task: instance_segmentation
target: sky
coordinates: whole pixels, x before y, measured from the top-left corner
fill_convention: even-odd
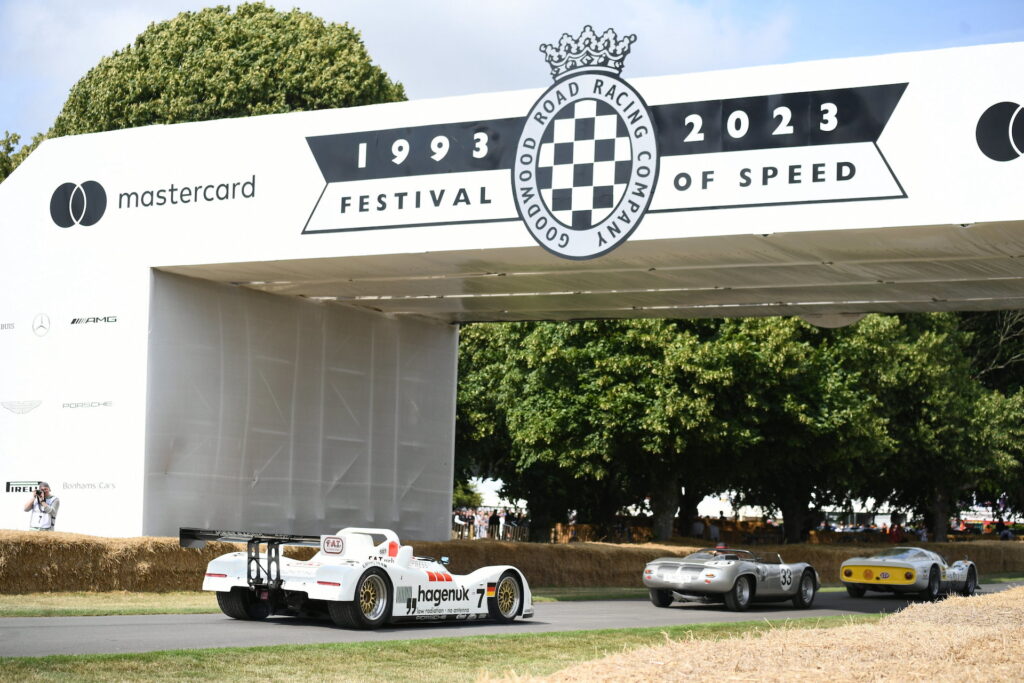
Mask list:
[[[538,45],[556,41],[563,32],[576,34],[585,24],[638,35],[622,76],[629,78],[1024,40],[1024,0],[616,0],[300,0],[296,2],[267,2],[281,11],[297,7],[334,22],[347,22],[361,31],[372,59],[405,86],[410,99],[543,87],[549,76]],[[18,133],[26,140],[50,127],[72,85],[104,56],[126,46],[149,25],[214,3],[179,0],[0,0],[0,130]],[[1024,64],[1006,74],[1024,84]]]

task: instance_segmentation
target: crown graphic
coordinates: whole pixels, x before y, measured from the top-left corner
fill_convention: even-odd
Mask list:
[[[628,35],[619,40],[614,30],[609,28],[599,37],[588,24],[576,39],[567,33],[562,35],[557,45],[544,44],[540,45],[540,51],[544,53],[554,79],[559,80],[571,72],[579,70],[600,70],[618,75],[622,71],[624,58],[629,54],[631,44],[636,40],[636,35]]]

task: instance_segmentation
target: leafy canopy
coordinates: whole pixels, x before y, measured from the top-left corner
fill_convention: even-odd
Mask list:
[[[405,100],[404,88],[372,62],[358,32],[347,24],[329,23],[309,13],[296,10],[281,13],[261,3],[240,4],[234,12],[226,5],[180,14],[171,20],[151,24],[132,44],[103,59],[74,85],[51,129],[14,152],[20,138],[9,133],[0,139],[0,181],[6,178],[43,139],[158,124],[167,124],[320,109],[337,108]]]
[[[227,5],[181,14],[168,21],[151,24],[131,45],[103,59],[75,85],[51,131],[52,137],[150,125],[363,105],[406,99],[403,88],[372,63],[357,31],[348,25],[328,23],[309,13],[294,10],[283,14],[261,3],[241,4],[233,14]]]

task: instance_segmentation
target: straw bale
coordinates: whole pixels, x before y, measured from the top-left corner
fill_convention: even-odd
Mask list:
[[[245,549],[242,544],[210,543],[203,549],[181,549],[176,538],[107,538],[59,532],[45,533],[0,530],[0,594],[58,591],[151,591],[198,590],[208,561],[222,554]],[[627,545],[604,543],[543,544],[503,542],[490,540],[460,540],[445,542],[410,542],[418,556],[450,557],[452,573],[466,573],[485,565],[513,565],[520,568],[533,586],[570,587],[585,586],[640,587],[643,564],[655,558],[668,555],[684,555],[696,549],[698,541],[686,539],[680,542]],[[985,542],[926,544],[953,560],[968,554],[978,565],[980,573],[1024,572],[1024,542]],[[818,570],[823,582],[838,583],[838,569],[843,560],[884,547],[802,545],[756,546],[758,552],[779,552],[787,562],[808,561]],[[314,548],[284,548],[284,554],[306,560],[316,552]]]
[[[1020,680],[1019,644],[1024,636],[1024,587],[972,598],[952,597],[937,603],[916,604],[870,625],[851,625],[828,629],[799,629],[786,627],[726,640],[685,639],[629,651],[567,668],[543,680],[512,676],[505,680],[594,681],[704,680],[727,681],[782,681],[802,680],[867,681],[889,680],[960,681]]]

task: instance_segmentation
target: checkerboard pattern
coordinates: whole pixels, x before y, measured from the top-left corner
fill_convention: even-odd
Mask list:
[[[586,99],[565,107],[555,115],[542,137],[538,158],[537,176],[540,195],[553,216],[567,227],[576,230],[588,229],[606,219],[625,193],[632,170],[632,151],[630,138],[624,122],[611,106],[598,100]]]

